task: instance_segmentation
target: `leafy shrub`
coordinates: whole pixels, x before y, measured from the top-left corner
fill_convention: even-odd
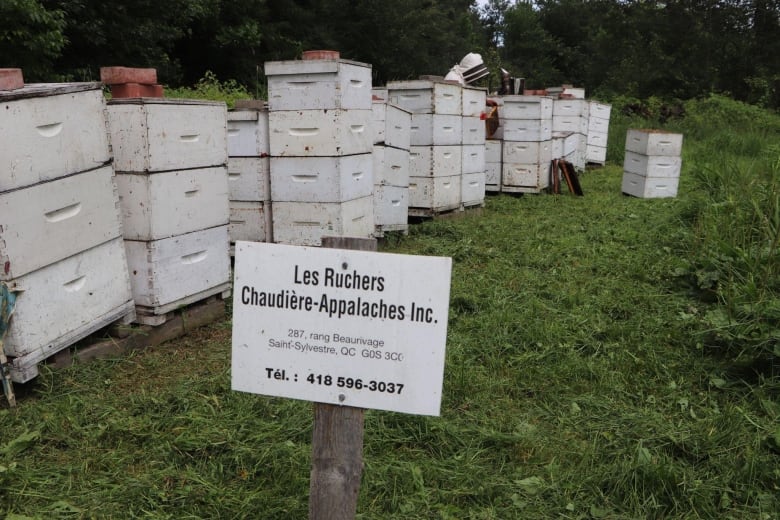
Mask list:
[[[236,100],[243,99],[251,99],[253,97],[245,87],[234,80],[228,80],[221,82],[212,71],[207,71],[203,77],[191,88],[180,88],[166,89],[165,96],[172,98],[200,99],[226,102],[228,108],[234,108]]]

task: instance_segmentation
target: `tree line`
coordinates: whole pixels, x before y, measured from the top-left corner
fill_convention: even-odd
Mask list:
[[[339,49],[342,57],[372,64],[375,84],[427,75],[443,75],[468,52],[479,52],[492,72],[488,86],[498,88],[500,67],[525,80],[528,89],[568,83],[585,87],[589,95],[608,99],[616,95],[688,99],[714,92],[725,93],[737,99],[772,108],[780,106],[780,0],[550,0],[526,1],[490,0],[483,6],[469,0],[117,0],[1,0],[0,5],[0,67],[22,67],[27,81],[86,81],[98,79],[100,66],[117,65],[157,68],[160,81],[170,86],[192,85],[209,70],[222,80],[235,80],[252,92],[262,91],[264,61],[297,59],[305,49]]]

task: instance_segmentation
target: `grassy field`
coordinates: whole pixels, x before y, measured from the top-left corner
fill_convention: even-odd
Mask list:
[[[777,116],[768,116],[769,131],[749,114],[736,132],[731,116],[717,125],[713,118],[725,109],[699,106],[704,118],[669,123],[686,134],[683,172],[677,199],[641,200],[620,195],[622,140],[626,127],[653,124],[613,114],[609,165],[581,176],[585,196],[489,196],[483,210],[414,225],[409,236],[392,236],[381,246],[385,251],[453,257],[453,273],[442,413],[437,419],[376,411],[366,412],[364,468],[358,511],[359,519],[771,519],[780,517],[780,403],[772,337],[777,256],[772,232],[780,232],[780,213],[772,213],[777,137]],[[22,390],[18,409],[0,408],[0,518],[305,519],[311,450],[312,404],[231,392],[229,318],[174,342],[119,358],[44,373]],[[740,188],[733,172],[762,183],[758,193]],[[753,261],[750,247],[769,250]]]

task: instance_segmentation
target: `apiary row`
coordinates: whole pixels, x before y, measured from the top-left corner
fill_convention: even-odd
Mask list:
[[[588,162],[605,164],[610,106],[587,99],[559,98],[546,95],[509,95],[491,98],[492,103],[498,106],[500,117],[500,126],[487,142],[486,160],[487,178],[487,191],[538,193],[548,188],[550,181],[550,164],[552,159],[563,159],[572,163],[578,170],[583,170]]]

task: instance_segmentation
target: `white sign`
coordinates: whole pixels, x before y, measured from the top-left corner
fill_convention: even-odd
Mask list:
[[[371,408],[425,415],[439,415],[447,330],[451,266],[451,258],[417,256],[238,241],[235,250],[232,349],[232,390],[364,408]]]

